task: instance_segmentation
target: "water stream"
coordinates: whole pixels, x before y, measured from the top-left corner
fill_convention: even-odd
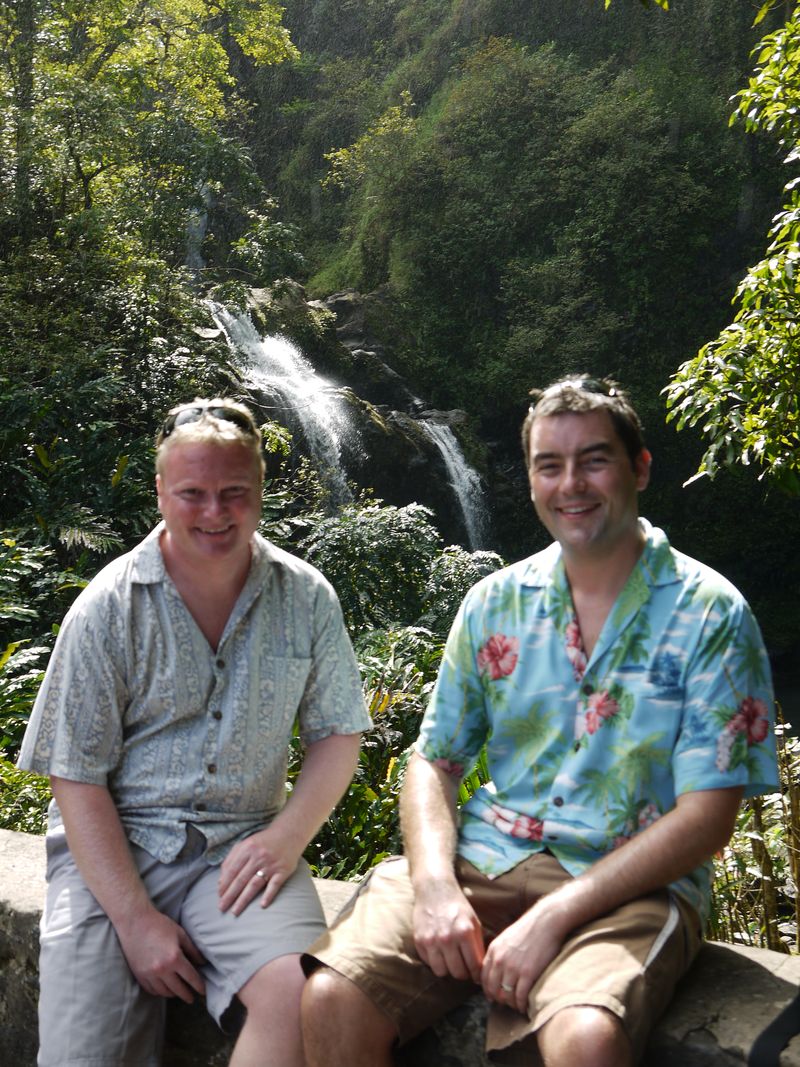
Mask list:
[[[472,552],[487,545],[486,510],[482,485],[479,475],[467,462],[450,426],[423,417],[420,422],[439,450],[446,468],[449,483],[458,503],[467,537],[468,546]]]
[[[296,347],[283,336],[261,337],[246,312],[234,315],[219,304],[208,302],[214,320],[223,332],[232,350],[246,358],[241,368],[247,384],[254,390],[281,398],[283,409],[295,416],[318,470],[322,481],[331,494],[334,504],[343,504],[352,500],[342,459],[342,451],[346,441],[351,447],[356,443],[357,431],[353,425],[346,405],[330,381],[318,374]]]
[[[231,312],[221,305],[208,300],[208,306],[215,322],[222,331],[250,388],[277,401],[276,405],[286,417],[296,420],[323,483],[330,493],[333,505],[342,505],[353,500],[348,484],[345,459],[347,452],[356,453],[362,445],[348,405],[334,385],[316,371],[295,345],[280,335],[261,337],[248,314]],[[440,453],[461,516],[468,546],[472,551],[486,546],[487,538],[485,501],[479,475],[467,462],[450,425],[424,416],[416,421]]]

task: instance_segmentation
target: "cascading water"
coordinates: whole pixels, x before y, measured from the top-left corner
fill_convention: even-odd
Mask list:
[[[246,358],[242,369],[246,382],[252,389],[271,395],[277,395],[297,420],[320,473],[321,480],[331,494],[333,503],[342,504],[352,500],[342,460],[342,448],[346,441],[353,447],[357,433],[349,416],[346,403],[336,393],[335,386],[318,374],[292,343],[280,336],[261,338],[247,313],[234,315],[219,304],[208,302],[211,313],[233,351]]]
[[[449,483],[457,499],[468,541],[468,547],[473,551],[485,547],[487,542],[486,513],[483,490],[479,475],[467,462],[452,430],[449,426],[423,417],[419,422],[439,450],[447,471]]]

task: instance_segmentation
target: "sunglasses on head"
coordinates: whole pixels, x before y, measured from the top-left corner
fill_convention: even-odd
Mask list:
[[[203,405],[189,405],[167,416],[161,427],[161,440],[166,439],[180,426],[198,421],[204,414],[208,414],[220,420],[232,423],[244,432],[253,435],[255,431],[252,422],[245,414],[231,407],[207,404]]]
[[[531,412],[545,396],[552,393],[560,392],[566,389],[580,390],[591,393],[612,397],[619,395],[618,389],[613,385],[601,379],[586,377],[586,378],[563,381],[549,387],[541,392],[537,399],[531,402],[530,407]]]

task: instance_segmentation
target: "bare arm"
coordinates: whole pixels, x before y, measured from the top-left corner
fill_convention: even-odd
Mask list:
[[[309,745],[295,786],[285,806],[265,829],[249,836],[235,845],[221,866],[219,890],[221,910],[239,915],[254,897],[262,893],[261,903],[264,908],[273,900],[282,885],[293,873],[305,848],[325,821],[351,781],[357,764],[361,734],[333,734]],[[256,871],[264,871],[267,880],[257,875]]]
[[[63,818],[70,851],[84,880],[113,925],[131,970],[144,989],[154,995],[179,997],[190,1003],[193,991],[204,994],[204,983],[194,965],[202,963],[202,958],[184,930],[172,920],[154,907],[133,860],[125,833],[111,795],[106,787],[77,782],[53,776],[51,780],[52,789]]]
[[[438,977],[450,975],[479,982],[484,952],[481,924],[457,882],[454,870],[457,835],[456,803],[458,782],[441,769],[414,753],[409,763],[401,798],[400,810],[405,852],[409,862],[415,897],[414,914],[414,934],[417,951]]]
[[[699,866],[725,845],[732,833],[742,794],[741,787],[691,792],[678,798],[676,807],[621,847],[610,853],[581,875],[540,900],[493,941],[486,954],[481,979],[486,994],[493,999],[502,999],[520,1011],[525,1011],[530,988],[545,968],[558,953],[566,937],[572,930],[628,901],[663,887]],[[513,993],[501,996],[502,985],[513,987]]]

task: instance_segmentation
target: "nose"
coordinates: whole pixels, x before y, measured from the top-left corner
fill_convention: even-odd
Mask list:
[[[567,493],[572,493],[581,492],[586,488],[586,482],[585,475],[580,464],[573,460],[569,460],[563,467],[562,476],[561,491]]]
[[[222,493],[208,492],[205,502],[206,510],[209,514],[216,515],[225,510],[225,501]]]

